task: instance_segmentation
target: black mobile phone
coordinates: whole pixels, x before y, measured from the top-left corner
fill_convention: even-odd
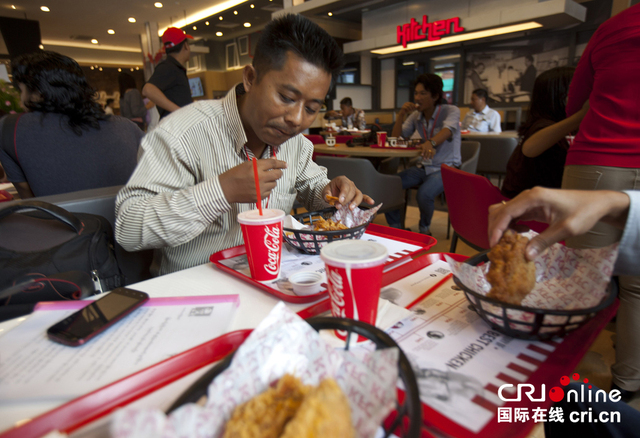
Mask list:
[[[70,346],[79,346],[105,330],[146,302],[149,298],[147,293],[121,287],[116,289],[52,326],[47,331],[47,335],[52,340]]]

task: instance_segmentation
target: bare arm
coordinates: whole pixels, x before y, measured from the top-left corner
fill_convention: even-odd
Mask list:
[[[564,138],[570,133],[578,129],[582,120],[586,114],[589,108],[589,104],[587,100],[580,111],[565,119],[541,130],[535,133],[524,142],[522,150],[524,155],[532,158],[540,155]]]
[[[393,127],[391,137],[398,137],[402,135],[402,127],[405,120],[407,116],[417,109],[416,108],[415,104],[411,102],[406,102],[399,111],[397,115],[396,120]]]
[[[178,110],[180,107],[168,99],[162,91],[157,87],[150,83],[144,85],[142,92],[143,96],[148,98],[157,105],[162,108],[168,111],[172,112]]]

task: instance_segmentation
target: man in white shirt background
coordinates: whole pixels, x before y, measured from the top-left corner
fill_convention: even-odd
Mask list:
[[[471,110],[466,114],[462,124],[462,129],[474,132],[488,132],[501,133],[501,118],[499,113],[488,106],[486,102],[488,94],[486,90],[482,89],[477,89],[472,92],[471,101]]]

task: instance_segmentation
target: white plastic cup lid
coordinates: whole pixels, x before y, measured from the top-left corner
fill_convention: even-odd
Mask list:
[[[255,209],[253,210],[246,211],[238,214],[237,219],[240,224],[253,225],[271,224],[283,219],[285,215],[284,211],[277,209],[263,209],[263,215],[259,215],[259,210]]]
[[[387,249],[384,245],[374,242],[363,240],[340,240],[342,241],[332,242],[324,246],[321,250],[321,257],[324,262],[333,266],[339,267],[364,268],[380,265],[385,263],[388,257],[388,253]]]

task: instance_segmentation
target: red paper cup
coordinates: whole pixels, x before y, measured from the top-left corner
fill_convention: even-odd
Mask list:
[[[383,131],[378,131],[377,134],[378,146],[381,147],[385,147],[386,145],[386,143],[387,133]]]
[[[237,218],[240,223],[245,244],[251,275],[254,280],[261,281],[267,281],[277,279],[280,271],[281,258],[284,211],[276,209],[263,209],[263,215],[260,215],[258,209],[239,213]]]
[[[321,249],[321,257],[325,264],[329,294],[331,301],[331,312],[334,317],[342,317],[362,321],[375,326],[381,285],[383,267],[387,259],[388,252],[386,247],[378,243],[360,240],[345,240],[329,243]],[[336,331],[336,335],[342,339],[346,338],[346,332]],[[359,341],[366,338],[358,337]]]

